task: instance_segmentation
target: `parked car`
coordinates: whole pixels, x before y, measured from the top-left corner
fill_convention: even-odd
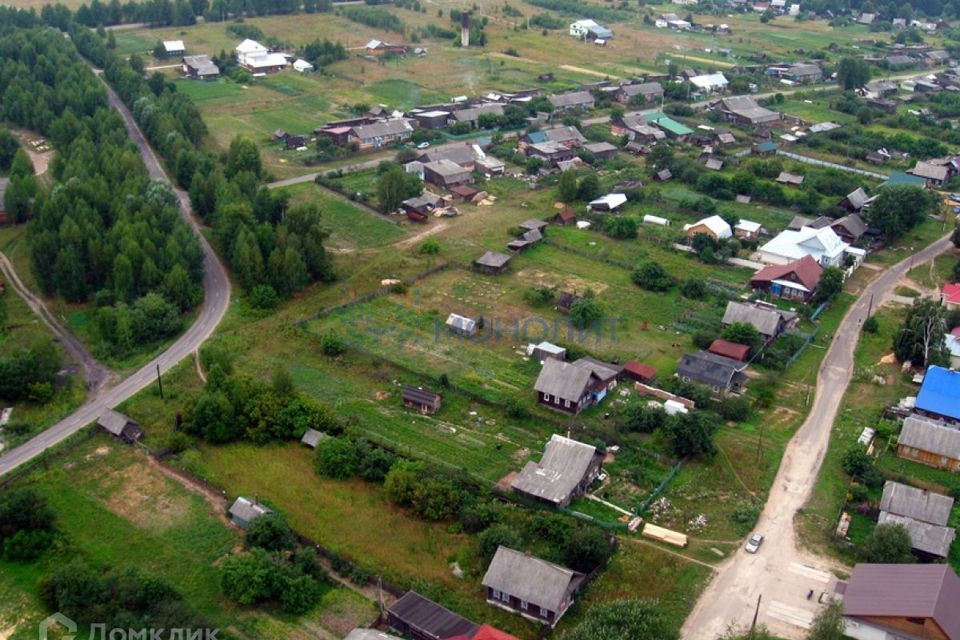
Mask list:
[[[960,214],[960,206],[956,206],[953,208],[953,212],[956,214]]]
[[[422,142],[417,145],[417,149],[425,149],[429,147],[430,146],[430,142]]]
[[[764,535],[760,533],[755,533],[748,541],[745,546],[745,550],[749,553],[757,553],[764,540]]]
[[[955,202],[960,202],[960,193],[951,193],[948,197],[950,201]]]

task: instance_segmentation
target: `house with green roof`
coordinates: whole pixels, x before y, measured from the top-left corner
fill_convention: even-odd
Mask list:
[[[888,186],[917,186],[922,188],[926,186],[926,181],[922,177],[898,171],[893,171],[885,182],[880,185],[881,187]]]
[[[679,139],[694,133],[692,129],[661,112],[656,112],[643,116],[647,123],[656,126],[664,131],[668,137]]]

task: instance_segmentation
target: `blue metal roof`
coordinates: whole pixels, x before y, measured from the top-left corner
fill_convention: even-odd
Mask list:
[[[526,135],[532,144],[536,144],[548,141],[546,135],[543,131],[535,131]]]
[[[927,371],[916,400],[916,408],[931,413],[960,420],[960,372],[948,370],[938,366],[930,366]]]

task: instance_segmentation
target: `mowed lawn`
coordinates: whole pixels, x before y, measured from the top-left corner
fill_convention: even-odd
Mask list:
[[[46,470],[34,471],[15,486],[30,486],[46,497],[54,512],[66,546],[62,552],[51,552],[35,564],[0,563],[0,597],[0,630],[8,623],[17,625],[17,637],[34,637],[37,621],[47,615],[36,595],[37,579],[78,555],[97,566],[117,568],[134,567],[164,579],[202,616],[239,638],[293,638],[307,640],[312,626],[322,626],[343,634],[343,618],[350,616],[349,625],[365,625],[376,616],[372,603],[340,586],[329,590],[315,609],[301,618],[285,615],[270,607],[261,610],[240,608],[221,596],[216,563],[242,544],[242,532],[226,522],[224,501],[194,492],[162,472],[145,454],[104,435],[98,435],[78,445],[68,456],[59,458]]]
[[[310,203],[319,206],[322,216],[322,224],[330,233],[330,245],[337,249],[351,250],[383,246],[402,239],[408,234],[410,224],[399,224],[401,218],[395,223],[378,216],[374,213],[357,205],[330,191],[312,183],[302,183],[282,189],[291,196],[291,205],[299,203]]]

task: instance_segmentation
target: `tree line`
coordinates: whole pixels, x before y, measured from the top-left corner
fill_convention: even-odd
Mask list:
[[[255,305],[268,308],[299,291],[312,281],[333,281],[335,275],[332,262],[323,245],[329,234],[323,229],[321,211],[314,205],[289,206],[286,194],[272,192],[263,183],[266,176],[256,143],[240,135],[233,140],[226,154],[220,157],[198,148],[207,131],[198,110],[189,98],[177,92],[176,86],[157,72],[145,80],[141,62],[135,58],[126,61],[109,48],[103,36],[74,24],[69,32],[80,53],[105,70],[105,77],[128,106],[151,144],[169,166],[178,185],[188,191],[194,212],[213,228],[222,253],[245,289],[251,293]]]

